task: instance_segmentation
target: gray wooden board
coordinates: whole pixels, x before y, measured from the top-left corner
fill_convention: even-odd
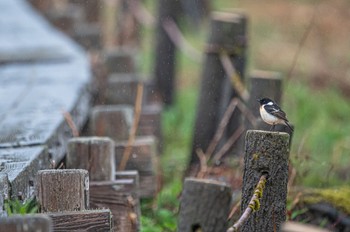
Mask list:
[[[0,0],[0,7],[1,11],[0,18],[0,62],[19,61],[29,61],[55,59],[64,59],[70,57],[72,52],[72,47],[67,45],[68,38],[67,38],[60,32],[56,30],[41,16],[29,5],[28,1],[22,0]]]
[[[34,147],[12,148],[6,148],[0,149],[0,174],[4,173],[8,175],[9,182],[11,183],[11,192],[16,195],[20,192],[24,198],[28,197],[32,195],[34,190],[32,184],[29,184],[30,180],[33,184],[37,171],[41,169],[48,168],[50,164],[45,146],[32,146]]]
[[[72,136],[72,131],[65,120],[63,112],[69,112],[78,129],[80,129],[86,121],[90,105],[90,100],[89,86],[91,78],[90,63],[84,51],[70,39],[55,29],[24,0],[0,0],[0,129],[0,172],[8,175],[13,197],[21,193],[25,199],[32,194],[34,176],[38,170],[48,167],[50,158],[56,161],[56,166],[63,157],[66,151],[66,144]]]

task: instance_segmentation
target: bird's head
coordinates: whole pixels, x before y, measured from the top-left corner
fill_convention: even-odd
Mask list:
[[[272,99],[266,98],[260,98],[262,99],[257,99],[257,101],[261,104],[259,105],[264,105],[274,101],[270,100]]]

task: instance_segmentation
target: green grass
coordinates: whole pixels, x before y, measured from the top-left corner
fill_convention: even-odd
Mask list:
[[[347,122],[350,114],[350,106],[345,98],[344,99],[337,89],[331,88],[318,91],[313,90],[304,83],[293,82],[286,90],[285,107],[290,119],[296,126],[291,155],[293,163],[298,170],[299,178],[299,183],[306,186],[316,187],[333,186],[344,184],[344,180],[340,178],[337,172],[346,166],[349,162],[348,153],[350,148],[347,144],[350,140],[350,124]]]

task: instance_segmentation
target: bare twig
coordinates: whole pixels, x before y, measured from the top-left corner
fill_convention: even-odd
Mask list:
[[[211,157],[222,136],[229,121],[238,103],[238,98],[233,98],[230,103],[226,110],[222,119],[221,120],[217,130],[206,151],[206,155],[209,157]]]
[[[311,19],[308,26],[303,34],[303,35],[300,41],[299,42],[298,48],[293,58],[291,67],[287,75],[287,81],[289,81],[291,79],[293,71],[294,71],[296,64],[297,61],[300,53],[304,45],[307,38],[310,33],[313,26],[315,22],[316,11],[316,7],[311,18]]]
[[[130,0],[126,2],[129,3],[130,8],[132,13],[135,17],[138,22],[146,26],[153,28],[155,25],[155,21],[156,21],[155,17],[151,14],[149,12],[143,5],[140,1]]]
[[[254,191],[254,193],[249,203],[247,208],[245,210],[242,215],[236,223],[226,231],[229,232],[233,232],[238,231],[241,226],[247,221],[252,212],[256,211],[259,209],[260,205],[260,200],[262,196],[265,185],[267,179],[266,175],[262,175]]]
[[[227,76],[230,78],[232,86],[237,92],[244,102],[247,102],[249,99],[249,93],[245,86],[231,61],[229,55],[228,56],[227,52],[220,52],[220,53],[219,57]]]
[[[67,123],[71,130],[73,137],[79,137],[79,132],[72,118],[71,114],[67,111],[66,112],[63,108],[62,110],[62,113]]]
[[[171,19],[167,19],[162,22],[162,26],[165,31],[169,37],[171,41],[175,44],[177,48],[194,61],[199,62],[201,61],[201,53],[192,46],[184,37],[176,23]]]
[[[238,201],[231,210],[227,220],[230,220],[233,216],[238,210],[241,204],[241,201]]]
[[[208,170],[207,162],[207,158],[206,156],[202,150],[203,149],[196,149],[196,153],[200,161],[200,170],[197,175],[198,178],[204,178],[204,177],[206,174]]]
[[[245,130],[245,127],[242,125],[241,124],[226,142],[222,148],[214,155],[213,159],[215,163],[221,159],[233,145],[239,138]]]
[[[132,145],[133,145],[135,139],[140,117],[142,108],[143,85],[144,84],[140,83],[139,83],[137,87],[137,93],[135,103],[135,109],[132,127],[130,133],[126,148],[124,150],[121,162],[119,166],[119,171],[123,171],[125,168],[131,154]]]

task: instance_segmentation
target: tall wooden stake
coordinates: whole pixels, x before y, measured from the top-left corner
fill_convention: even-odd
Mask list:
[[[221,13],[217,12],[212,14],[211,27],[211,31],[207,44],[207,53],[203,68],[200,94],[195,122],[195,126],[191,156],[190,165],[199,164],[199,160],[195,151],[199,148],[205,151],[213,137],[218,126],[232,98],[238,96],[237,92],[233,89],[230,78],[226,76],[224,69],[220,60],[220,52],[225,52],[229,54],[231,61],[234,65],[237,73],[242,80],[244,75],[245,61],[245,52],[246,40],[245,36],[246,24],[246,17],[244,14],[232,13]],[[238,128],[241,121],[241,114],[236,111],[232,116],[228,127],[226,139]]]
[[[254,130],[249,130],[246,135],[245,146],[244,169],[242,195],[241,213],[247,208],[261,175],[266,174],[267,179],[262,198],[260,200],[260,209],[253,213],[242,227],[242,232],[254,231],[259,232],[268,232],[279,231],[282,224],[286,219],[286,206],[287,194],[288,172],[289,146],[289,134],[281,132],[270,132]]]

